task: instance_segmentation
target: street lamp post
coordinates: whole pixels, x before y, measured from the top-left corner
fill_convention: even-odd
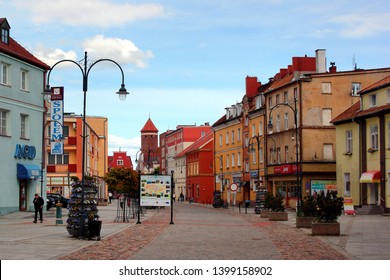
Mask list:
[[[254,151],[254,149],[252,147],[254,143],[253,143],[256,139],[257,147],[258,158],[257,161],[257,190],[261,189],[260,188],[260,143],[264,140],[264,136],[260,136],[259,134],[253,136],[249,139],[248,148],[248,152]]]
[[[223,166],[223,156],[221,155],[218,157],[214,157],[215,159],[219,159],[221,164],[221,169],[220,167],[221,173],[221,192],[223,192],[224,185],[224,181]],[[214,190],[215,192],[216,190],[216,184]]]
[[[268,129],[268,130],[272,132],[273,126],[271,119],[271,114],[273,110],[274,109],[281,106],[285,106],[289,108],[293,111],[294,115],[295,133],[296,145],[295,149],[296,159],[296,182],[298,191],[297,206],[297,212],[299,213],[301,209],[302,195],[300,182],[299,167],[299,157],[298,136],[298,118],[297,113],[298,115],[297,106],[297,99],[298,98],[294,97],[294,107],[286,103],[280,103],[270,108],[269,114]]]
[[[86,98],[88,87],[88,79],[90,71],[96,64],[104,61],[111,62],[118,66],[121,72],[122,76],[122,81],[120,89],[117,93],[121,101],[125,100],[128,93],[125,87],[124,80],[124,74],[122,69],[120,65],[115,61],[111,59],[107,59],[103,58],[96,61],[89,65],[87,59],[87,52],[85,52],[84,58],[83,62],[77,62],[73,60],[67,59],[61,60],[57,62],[52,66],[48,72],[47,79],[47,83],[45,87],[44,94],[51,94],[50,80],[50,76],[53,69],[59,64],[65,62],[69,62],[74,64],[81,70],[83,81],[83,115],[82,150],[82,184],[81,207],[81,211],[80,236],[81,239],[85,239],[85,218],[86,218],[84,206],[85,186],[85,177],[86,137]]]

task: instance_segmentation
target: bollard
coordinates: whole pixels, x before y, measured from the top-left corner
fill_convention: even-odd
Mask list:
[[[56,205],[56,225],[63,224],[62,215],[62,205],[59,201]]]

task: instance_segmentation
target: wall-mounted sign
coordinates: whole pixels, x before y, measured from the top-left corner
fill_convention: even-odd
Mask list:
[[[28,159],[34,159],[36,155],[36,148],[33,146],[17,144],[16,145],[14,156],[16,158],[23,159],[21,158]]]
[[[171,200],[171,176],[155,175],[141,175],[140,186],[140,202],[141,206],[170,206]]]
[[[51,125],[50,123],[51,141],[51,154],[56,155],[63,155],[63,115],[64,107],[63,103],[64,87],[52,87],[51,103],[50,112],[50,117]]]

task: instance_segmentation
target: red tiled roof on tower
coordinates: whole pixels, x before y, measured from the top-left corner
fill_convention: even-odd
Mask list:
[[[158,130],[150,118],[149,118],[144,126],[141,130],[141,133],[148,132],[158,132]]]

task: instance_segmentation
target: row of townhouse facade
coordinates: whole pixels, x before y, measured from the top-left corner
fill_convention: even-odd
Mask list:
[[[284,68],[265,84],[258,82],[256,77],[246,77],[246,91],[242,101],[226,109],[226,115],[213,124],[214,138],[214,151],[215,181],[216,189],[221,191],[223,198],[228,204],[239,203],[248,200],[254,201],[258,190],[262,188],[275,193],[284,195],[286,206],[295,207],[301,198],[317,191],[335,190],[339,188],[339,181],[337,177],[336,150],[336,127],[330,122],[348,108],[360,101],[359,91],[390,75],[390,68],[372,69],[367,70],[359,69],[338,72],[334,62],[330,63],[330,67],[326,70],[326,50],[318,49],[314,57],[292,57],[292,64]]]
[[[336,140],[339,144],[336,149],[337,153],[337,180],[340,193],[347,197],[351,197],[353,204],[368,208],[364,211],[369,213],[375,209],[371,206],[376,206],[388,213],[390,209],[390,93],[390,75],[366,88],[359,92],[360,100],[334,119],[332,121],[336,128]]]

